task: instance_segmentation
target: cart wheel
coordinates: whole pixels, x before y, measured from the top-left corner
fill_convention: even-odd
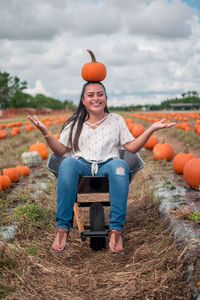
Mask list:
[[[101,203],[93,203],[90,207],[90,230],[93,231],[105,231],[105,224],[104,209]],[[90,240],[90,245],[91,249],[96,251],[101,250],[103,249],[101,248],[106,248],[106,241],[105,237],[91,237]]]

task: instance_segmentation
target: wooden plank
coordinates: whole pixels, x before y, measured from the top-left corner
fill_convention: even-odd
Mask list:
[[[75,218],[78,228],[79,234],[80,234],[85,231],[84,228],[83,220],[82,220],[79,209],[77,202],[75,202],[74,207],[74,214]]]

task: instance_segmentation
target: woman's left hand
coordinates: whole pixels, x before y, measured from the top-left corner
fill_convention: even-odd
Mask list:
[[[175,122],[171,122],[165,123],[167,120],[168,119],[163,119],[159,121],[154,123],[151,125],[151,129],[154,131],[165,128],[169,128],[175,126],[176,124]]]

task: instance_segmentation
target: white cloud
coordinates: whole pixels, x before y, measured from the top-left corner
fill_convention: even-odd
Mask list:
[[[28,88],[24,90],[24,92],[30,94],[30,95],[35,96],[37,94],[42,94],[46,96],[51,96],[51,94],[46,91],[41,81],[42,80],[37,80],[36,79],[35,86],[34,88]]]
[[[180,0],[101,0],[97,1],[91,0],[60,0],[56,2],[52,0],[20,0],[1,0],[0,21],[0,69],[27,81],[29,90],[33,93],[43,93],[62,100],[69,99],[77,102],[84,82],[81,76],[81,68],[85,63],[90,61],[90,57],[86,49],[91,49],[95,53],[97,61],[103,62],[107,68],[107,76],[104,82],[109,96],[109,101],[120,105],[124,103],[128,104],[152,102],[157,103],[169,97],[173,97],[185,91],[192,90],[200,91],[199,82],[200,75],[199,58],[200,43],[199,39],[200,33],[200,27],[198,11],[190,7],[184,2]]]
[[[128,14],[128,18],[126,18],[126,23],[131,34],[141,34],[147,36],[157,37],[163,39],[180,38],[184,38],[188,37],[191,33],[191,27],[189,22],[193,14],[193,10],[180,0],[169,1],[165,0],[155,0],[148,3],[143,3],[137,13],[133,15],[131,11]]]

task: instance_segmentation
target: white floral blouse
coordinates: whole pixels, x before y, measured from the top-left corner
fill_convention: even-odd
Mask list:
[[[135,139],[130,132],[122,116],[115,113],[110,113],[106,119],[99,126],[94,129],[84,123],[79,139],[79,147],[80,151],[73,153],[66,153],[65,156],[69,156],[77,158],[81,157],[88,161],[92,161],[103,162],[110,158],[119,158],[119,150],[123,148],[123,145]],[[68,140],[71,124],[65,127],[60,136],[59,140],[64,146],[68,147]],[[76,125],[73,130],[76,131]]]

